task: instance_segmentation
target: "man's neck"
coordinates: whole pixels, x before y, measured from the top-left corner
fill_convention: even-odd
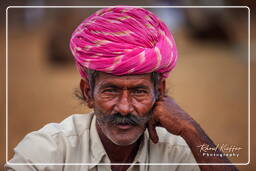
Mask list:
[[[97,121],[96,124],[96,128],[102,143],[107,154],[110,159],[111,163],[132,163],[136,155],[139,148],[139,146],[142,140],[143,136],[142,136],[134,143],[130,145],[124,146],[117,145],[113,143],[110,139],[105,136],[100,127],[99,128]]]

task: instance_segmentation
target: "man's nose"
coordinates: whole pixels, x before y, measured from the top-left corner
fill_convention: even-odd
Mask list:
[[[132,105],[130,103],[129,94],[127,90],[124,90],[119,100],[119,102],[117,102],[116,109],[116,111],[120,113],[122,115],[126,115],[132,112]]]

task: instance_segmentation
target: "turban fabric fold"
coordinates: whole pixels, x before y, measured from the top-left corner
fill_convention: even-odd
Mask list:
[[[163,78],[167,78],[168,74],[175,67],[177,56],[177,51],[175,42],[171,33],[163,22],[155,15],[149,11],[142,8],[126,6],[116,6],[99,10],[83,21],[75,30],[72,35],[70,42],[70,48],[75,59],[79,71],[82,77],[86,78],[87,76],[86,69],[90,69],[109,73],[115,75],[142,74],[154,72],[158,72]]]

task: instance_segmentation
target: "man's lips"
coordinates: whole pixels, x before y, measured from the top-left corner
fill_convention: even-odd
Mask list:
[[[115,125],[115,126],[120,129],[125,130],[129,129],[135,126],[136,125],[126,124],[119,124]]]

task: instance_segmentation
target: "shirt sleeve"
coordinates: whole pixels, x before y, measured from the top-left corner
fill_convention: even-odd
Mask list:
[[[17,153],[15,153],[15,154],[11,160],[6,163],[4,167],[5,171],[20,171],[18,170],[27,171],[38,171],[38,167],[37,169],[36,166],[30,165],[30,163],[21,155]],[[24,163],[24,165],[14,165],[17,163]]]
[[[45,163],[55,164],[53,163],[62,163],[61,158],[62,154],[60,152],[61,145],[57,143],[55,139],[51,136],[42,133],[36,132],[29,134],[25,136],[21,142],[13,149],[15,153],[12,159],[8,161],[8,162],[5,166],[5,170],[8,171],[21,171],[19,170],[26,171],[44,171],[55,170],[53,171],[61,170],[60,167],[61,166],[47,165]]]

